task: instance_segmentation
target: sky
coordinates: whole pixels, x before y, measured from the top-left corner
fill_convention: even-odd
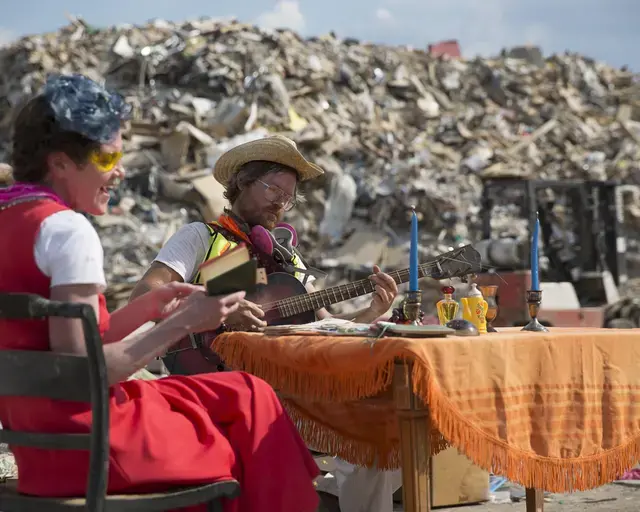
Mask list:
[[[437,2],[432,0],[206,0],[0,0],[0,45],[23,35],[55,30],[66,23],[65,13],[82,16],[89,23],[100,26],[127,23],[137,24],[155,18],[179,21],[205,16],[231,18],[269,28],[291,28],[306,36],[323,34],[333,30],[338,36],[397,45],[408,45],[421,48],[439,40],[458,39],[465,57],[494,55],[505,47],[524,44],[540,45],[546,55],[566,51],[578,52],[618,67],[626,65],[640,72],[640,0],[441,0]]]

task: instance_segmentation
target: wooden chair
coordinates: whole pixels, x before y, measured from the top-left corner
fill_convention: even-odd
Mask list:
[[[43,449],[68,450],[90,450],[90,459],[85,498],[54,498],[27,496],[17,492],[15,479],[0,485],[0,512],[59,512],[73,510],[87,510],[91,512],[165,511],[200,504],[208,504],[210,511],[222,511],[221,498],[233,499],[240,494],[239,484],[234,480],[183,488],[174,488],[167,492],[141,495],[107,495],[109,452],[109,389],[102,343],[93,309],[88,305],[50,301],[36,295],[26,294],[0,294],[0,319],[40,319],[53,316],[82,319],[87,356],[64,355],[38,351],[0,350],[0,396],[43,397],[52,399],[91,403],[92,417],[92,430],[90,434],[57,434],[0,430],[0,442]]]

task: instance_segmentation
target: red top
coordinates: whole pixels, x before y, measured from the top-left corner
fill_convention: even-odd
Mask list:
[[[242,497],[227,505],[226,511],[312,512],[317,508],[317,495],[311,481],[319,473],[316,465],[272,389],[261,380],[239,371],[192,376],[177,376],[151,381],[126,381],[111,387],[109,493],[162,491],[171,486],[204,483],[233,478],[241,481]],[[28,292],[49,298],[50,280],[38,269],[34,255],[34,245],[40,225],[45,218],[66,208],[52,201],[44,200],[22,203],[0,211],[0,240],[9,241],[12,250],[0,251],[0,292]],[[85,494],[89,457],[89,451],[60,451],[11,447],[15,455],[19,473],[19,492],[50,496],[80,496]],[[36,398],[0,397],[0,421],[8,429],[57,433],[88,433],[91,428],[90,405]],[[0,320],[0,349],[50,350],[47,320],[19,321]],[[109,319],[104,296],[100,296],[99,324],[102,334],[108,329]],[[280,461],[283,475],[272,475],[274,461]]]

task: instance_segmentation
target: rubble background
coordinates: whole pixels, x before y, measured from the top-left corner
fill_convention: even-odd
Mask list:
[[[624,192],[630,258],[639,251],[640,221],[640,79],[635,75],[569,52],[544,59],[538,49],[525,47],[506,51],[494,60],[434,58],[421,49],[375,45],[328,35],[305,40],[291,30],[269,31],[240,23],[202,19],[180,24],[156,20],[144,26],[120,26],[100,30],[76,18],[70,24],[56,33],[27,37],[0,51],[0,162],[8,160],[9,128],[13,112],[25,95],[36,92],[49,72],[81,72],[122,92],[134,106],[134,119],[126,126],[125,163],[128,173],[124,186],[113,198],[111,214],[94,220],[105,246],[110,308],[127,299],[132,287],[167,238],[186,221],[217,216],[224,204],[221,187],[211,178],[210,169],[222,152],[236,144],[271,133],[281,133],[295,140],[304,154],[326,169],[326,176],[302,187],[307,203],[291,212],[286,220],[297,228],[303,252],[312,263],[329,273],[326,286],[365,276],[375,262],[387,269],[408,267],[409,205],[415,204],[420,215],[422,261],[457,245],[477,238],[482,177],[515,176],[555,179],[618,179],[627,185]],[[495,228],[521,237],[525,230],[506,209],[494,218]],[[335,308],[362,307],[370,299],[366,297]],[[0,183],[10,177],[0,169]]]

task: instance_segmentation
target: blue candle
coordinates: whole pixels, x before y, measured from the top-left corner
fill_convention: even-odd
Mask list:
[[[418,291],[418,221],[415,209],[413,209],[411,223],[411,235],[410,258],[409,276],[410,286],[409,291]]]
[[[539,275],[539,259],[538,255],[539,237],[540,222],[539,221],[538,214],[536,211],[536,220],[533,233],[531,245],[531,290],[540,290]]]

